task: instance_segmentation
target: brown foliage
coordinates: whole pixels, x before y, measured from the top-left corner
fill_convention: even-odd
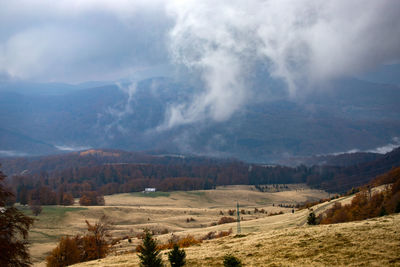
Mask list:
[[[57,247],[52,251],[51,255],[46,258],[47,266],[66,266],[74,263],[103,258],[110,252],[112,241],[109,232],[111,224],[104,215],[99,221],[94,224],[92,224],[86,221],[88,232],[83,236],[78,235],[73,238],[66,237],[62,237]]]
[[[269,216],[274,216],[284,214],[284,212],[282,211],[278,211],[280,212],[272,212],[267,215]]]
[[[232,228],[231,228],[227,231],[221,231],[217,233],[216,231],[212,231],[208,233],[203,237],[202,236],[202,240],[209,240],[217,238],[225,237],[226,236],[230,236],[228,235],[232,234]]]
[[[174,245],[175,244],[176,244],[180,247],[183,248],[198,244],[202,243],[202,239],[197,239],[193,236],[188,234],[188,235],[184,237],[180,237],[176,235],[172,235],[171,237],[166,244],[162,244],[157,246],[158,249],[161,250],[168,249],[172,249]]]
[[[237,221],[233,218],[231,217],[229,217],[223,216],[225,217],[221,217],[219,221],[216,223],[220,224],[231,223]]]
[[[73,205],[74,203],[74,199],[71,193],[64,193],[62,197],[62,203],[59,203],[66,206],[69,205]]]
[[[371,183],[373,186],[377,186],[381,185],[395,183],[397,180],[398,182],[398,177],[400,177],[400,167],[395,167],[397,168],[394,168],[388,172],[379,176],[374,179]]]
[[[37,203],[41,205],[55,205],[57,204],[57,200],[56,193],[52,191],[49,187],[45,186],[44,186],[39,187],[39,188],[31,190],[29,195],[29,199],[30,199],[29,203]]]
[[[78,235],[72,238],[67,236],[61,238],[58,245],[51,253],[46,259],[48,267],[62,267],[70,265],[77,263],[81,261],[81,251],[78,246],[80,237]]]
[[[13,196],[13,193],[4,186],[3,182],[6,177],[0,170],[0,266],[21,266],[25,267],[30,265],[30,259],[27,244],[28,232],[34,220],[24,214],[14,207],[10,207],[6,206],[7,199]]]
[[[336,223],[366,219],[396,212],[400,212],[397,208],[400,202],[400,168],[396,168],[385,174],[377,178],[374,183],[377,184],[384,182],[392,182],[393,184],[380,192],[373,194],[369,191],[365,189],[356,194],[351,203],[343,206],[336,202],[333,207],[325,212],[321,217],[321,223],[323,224]]]
[[[192,217],[188,218],[186,220],[187,223],[195,221],[197,221]]]
[[[79,204],[82,206],[101,205],[105,205],[105,203],[104,196],[100,195],[95,191],[88,191],[83,193],[81,199],[80,197]]]
[[[232,216],[235,214],[235,210],[233,209],[229,209],[228,212],[229,215]]]
[[[38,216],[42,211],[42,206],[41,208],[40,204],[31,204],[30,206],[31,212],[32,210],[33,215]]]

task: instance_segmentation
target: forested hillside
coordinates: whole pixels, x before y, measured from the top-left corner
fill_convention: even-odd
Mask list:
[[[89,150],[54,156],[34,158],[26,158],[8,159],[2,161],[3,168],[9,176],[8,181],[16,193],[17,201],[32,194],[53,195],[57,194],[61,196],[65,193],[72,194],[73,197],[79,197],[86,192],[97,192],[105,195],[110,194],[143,191],[147,187],[155,187],[161,191],[188,190],[210,189],[220,185],[244,184],[249,185],[272,184],[306,183],[312,187],[319,188],[332,192],[345,192],[353,188],[369,182],[375,177],[388,171],[394,167],[400,166],[400,148],[382,156],[375,160],[346,167],[334,166],[290,167],[270,165],[251,164],[229,159],[222,160],[218,159],[201,157],[188,157],[181,155],[153,155],[115,150]],[[50,197],[52,203],[56,202],[54,197]]]

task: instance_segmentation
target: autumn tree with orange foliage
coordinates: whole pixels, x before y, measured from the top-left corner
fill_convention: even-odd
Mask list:
[[[371,194],[367,187],[365,188],[353,197],[351,204],[346,205],[342,205],[338,202],[334,204],[332,208],[326,211],[321,217],[321,224],[337,223],[360,220],[381,216],[388,214],[400,212],[400,166],[379,177],[371,184],[376,185],[382,185],[382,183],[392,183],[391,185],[387,185],[382,191]]]
[[[105,205],[105,203],[104,196],[100,195],[98,192],[94,191],[88,191],[83,193],[81,199],[80,197],[79,204],[82,206],[101,205]]]
[[[110,252],[112,244],[111,240],[111,236],[109,232],[112,224],[104,215],[99,221],[94,224],[92,224],[86,221],[88,232],[83,236],[78,235],[74,237],[62,237],[58,245],[46,259],[47,265],[49,267],[67,266],[75,263],[93,260],[106,257],[105,256]]]
[[[52,251],[51,255],[47,257],[47,267],[62,267],[70,265],[77,263],[81,261],[81,252],[78,246],[79,240],[78,242],[79,236],[74,237],[70,237],[66,236],[61,238],[59,243],[57,247]]]

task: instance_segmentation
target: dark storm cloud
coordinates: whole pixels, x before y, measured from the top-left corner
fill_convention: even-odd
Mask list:
[[[163,5],[157,5],[157,1],[55,1],[2,1],[2,7],[0,11],[0,72],[4,72],[13,77],[43,81],[59,81],[74,82],[90,80],[110,80],[129,77],[150,67],[167,64],[168,57],[165,44],[166,33],[171,25],[171,20],[166,17]]]
[[[355,75],[377,66],[400,61],[400,1],[384,0],[337,0],[331,1],[309,0],[235,0],[203,1],[187,0],[144,0],[138,1],[118,0],[114,1],[98,0],[61,0],[57,1],[19,0],[10,1],[0,0],[0,72],[3,76],[42,81],[57,81],[76,82],[90,80],[114,80],[134,77],[135,73],[155,67],[173,65],[186,68],[188,73],[197,76],[202,82],[203,92],[194,96],[192,102],[178,103],[169,107],[164,124],[160,125],[161,130],[180,125],[208,119],[222,121],[247,104],[253,92],[247,81],[259,62],[266,64],[268,75],[286,82],[289,93],[294,97],[310,85],[318,84],[337,77]]]

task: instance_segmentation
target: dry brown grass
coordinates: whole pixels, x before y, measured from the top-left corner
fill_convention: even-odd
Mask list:
[[[286,214],[279,219],[274,216],[267,218],[267,214],[255,213],[253,208],[264,209],[270,213],[282,211],[289,213],[292,209],[277,207],[277,204],[291,204],[313,199],[325,198],[329,195],[324,191],[310,189],[302,185],[294,185],[292,191],[274,192],[259,192],[251,186],[235,186],[219,187],[215,190],[161,193],[155,196],[147,195],[140,193],[114,195],[105,197],[106,206],[90,206],[85,210],[68,211],[55,216],[46,212],[46,207],[35,224],[30,235],[32,241],[31,252],[34,261],[37,266],[56,245],[58,238],[64,235],[74,235],[84,232],[86,228],[85,220],[92,222],[96,221],[103,215],[110,217],[115,222],[114,237],[134,236],[145,228],[149,228],[156,231],[168,231],[184,236],[188,234],[192,234],[199,238],[211,231],[226,231],[231,228],[236,229],[234,224],[228,224],[209,227],[212,223],[216,223],[222,217],[227,215],[227,209],[236,209],[236,201],[240,200],[241,208],[251,212],[251,215],[243,215],[242,231],[246,233],[257,231],[263,231],[265,227],[269,229],[278,229],[302,224],[306,213]],[[124,239],[116,246],[117,252],[132,251],[139,241],[133,237],[131,243]],[[170,234],[158,236],[163,243],[169,238]],[[196,219],[187,224],[187,218]],[[219,215],[221,210],[225,215]]]
[[[206,241],[201,244],[186,249],[187,257],[187,266],[222,266],[223,255],[231,253],[241,259],[245,266],[400,266],[400,215],[392,215],[363,221],[331,225],[291,227],[285,229],[264,231],[251,233],[239,238],[232,236]],[[82,263],[74,266],[78,267],[99,266],[138,266],[138,256],[134,253],[124,255],[108,257],[104,259],[92,262]],[[166,250],[163,254],[163,258],[166,263]]]

